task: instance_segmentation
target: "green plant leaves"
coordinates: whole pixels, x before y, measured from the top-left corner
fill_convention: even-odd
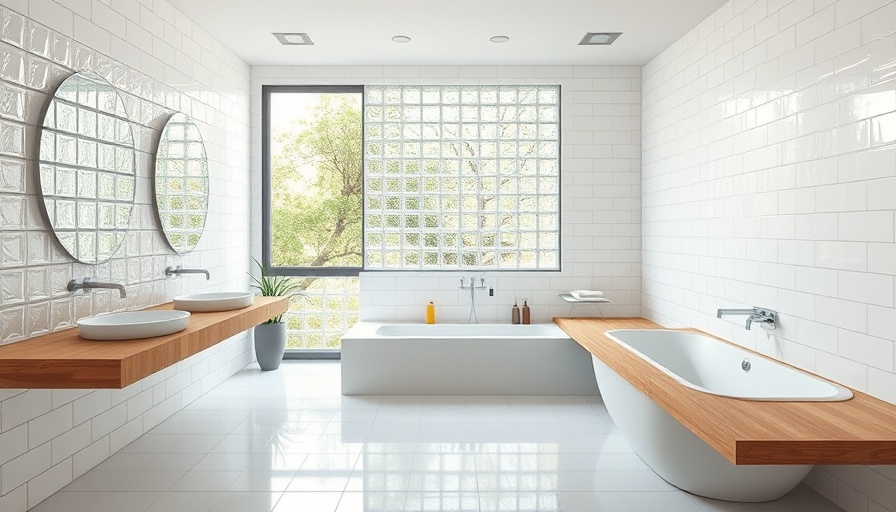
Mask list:
[[[301,293],[296,291],[300,286],[290,278],[283,276],[272,276],[265,273],[264,268],[259,261],[254,258],[252,258],[259,270],[260,277],[256,277],[250,273],[247,273],[254,282],[251,286],[259,291],[261,296],[290,297],[297,295],[301,295]],[[266,324],[282,322],[282,314],[265,322]]]

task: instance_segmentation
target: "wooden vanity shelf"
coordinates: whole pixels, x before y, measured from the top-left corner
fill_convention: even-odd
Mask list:
[[[0,388],[47,389],[72,389],[123,388],[286,311],[288,304],[287,297],[256,297],[253,304],[246,308],[223,312],[193,313],[185,330],[169,335],[139,340],[117,341],[91,341],[79,338],[76,327],[0,347]],[[147,309],[152,310],[173,309],[173,303],[167,303]]]
[[[853,399],[840,402],[768,402],[733,399],[703,393],[687,388],[604,335],[604,331],[616,329],[663,329],[659,325],[642,318],[593,319],[589,318],[555,318],[554,322],[588,351],[596,356],[632,385],[644,393],[692,432],[710,445],[732,463],[740,465],[757,465],[762,464],[853,465],[896,464],[896,406],[855,390]],[[710,336],[694,329],[686,330]]]

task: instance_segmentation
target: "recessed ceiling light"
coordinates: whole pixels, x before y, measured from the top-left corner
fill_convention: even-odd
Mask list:
[[[588,32],[578,44],[581,45],[611,45],[622,33],[615,32],[611,33],[610,32],[604,33],[596,33]]]
[[[272,33],[279,41],[283,45],[314,45],[307,33]]]
[[[498,35],[494,36],[489,39],[492,43],[504,43],[509,41],[509,36]]]
[[[407,43],[411,41],[411,38],[407,36],[399,35],[395,35],[397,36],[392,37],[392,41],[398,43]]]

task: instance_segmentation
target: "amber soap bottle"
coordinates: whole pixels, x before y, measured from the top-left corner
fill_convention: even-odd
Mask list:
[[[527,325],[531,323],[530,309],[528,305],[526,300],[524,300],[524,303],[522,309],[522,324],[527,324]]]
[[[434,304],[431,300],[426,307],[426,324],[435,324],[435,309]]]

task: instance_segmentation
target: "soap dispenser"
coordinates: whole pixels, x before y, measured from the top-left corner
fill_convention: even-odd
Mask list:
[[[522,324],[526,324],[527,325],[531,323],[530,309],[528,305],[527,306],[527,302],[524,298],[524,303],[522,309]]]
[[[515,300],[513,307],[512,308],[512,324],[517,325],[515,324],[520,324],[520,310]]]

